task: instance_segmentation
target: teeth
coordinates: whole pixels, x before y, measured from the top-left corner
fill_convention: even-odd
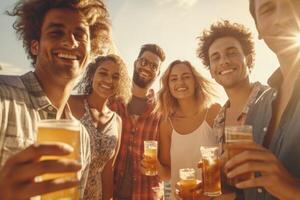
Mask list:
[[[106,85],[102,85],[100,86],[106,89],[111,89],[111,87]]]
[[[230,70],[225,70],[220,72],[220,75],[224,75],[232,72],[236,70],[233,69],[228,69]]]
[[[182,91],[186,91],[188,89],[186,88],[177,88],[179,89],[175,89],[180,92]]]
[[[63,53],[58,53],[58,57],[66,59],[73,59],[74,60],[78,58],[74,55]]]
[[[149,77],[149,74],[145,72],[141,72],[141,76],[148,77]]]

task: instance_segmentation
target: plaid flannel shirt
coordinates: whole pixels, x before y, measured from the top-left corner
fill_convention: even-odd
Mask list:
[[[124,103],[117,101],[110,103],[110,108],[119,114],[122,119],[122,129],[121,144],[118,156],[115,164],[114,179],[114,193],[116,197],[121,186],[125,171],[126,167],[126,162],[128,155],[131,156],[131,163],[133,171],[132,173],[133,177],[132,188],[133,188],[132,195],[132,200],[152,200],[154,195],[152,187],[157,187],[161,181],[158,176],[146,176],[141,173],[140,169],[144,148],[144,140],[158,140],[159,134],[158,135],[160,116],[152,111],[155,105],[155,101],[154,92],[152,91],[147,97],[147,107],[145,113],[138,117],[135,123],[132,121],[131,117],[128,112],[127,107]]]
[[[37,123],[42,119],[55,119],[57,111],[55,107],[51,103],[43,91],[33,72],[29,72],[21,76],[0,76],[0,167],[2,167],[8,158],[29,146],[36,141],[36,135]],[[80,161],[82,165],[80,189],[81,197],[83,194],[87,178],[90,161],[90,145],[89,136],[82,124],[80,130],[81,147],[80,150]],[[68,106],[65,106],[64,113],[67,119],[75,119],[72,115]],[[40,199],[37,197],[33,199]]]

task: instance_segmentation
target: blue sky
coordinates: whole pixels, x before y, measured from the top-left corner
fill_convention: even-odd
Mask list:
[[[212,22],[222,19],[228,19],[237,22],[242,23],[252,30],[257,39],[257,35],[254,23],[249,13],[247,0],[145,0],[106,0],[111,16],[113,35],[113,39],[120,55],[122,56],[127,64],[130,74],[132,73],[132,66],[142,44],[147,43],[157,43],[165,50],[167,58],[163,65],[162,72],[170,62],[176,59],[184,59],[190,61],[209,78],[209,73],[204,69],[196,55],[197,42],[196,38],[204,28],[208,28]],[[1,29],[0,36],[0,64],[5,65],[7,70],[13,73],[20,72],[15,68],[20,68],[24,71],[28,70],[30,63],[27,59],[22,46],[22,42],[18,40],[12,28],[13,18],[3,14],[5,10],[12,7],[14,0],[0,0],[0,25]],[[266,46],[263,42],[256,39],[256,63],[251,79],[254,81],[258,80],[265,83],[269,75],[278,65],[276,58]],[[155,87],[158,88],[158,80]]]

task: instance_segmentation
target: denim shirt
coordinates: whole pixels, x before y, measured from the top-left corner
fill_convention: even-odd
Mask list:
[[[274,134],[270,144],[269,149],[282,163],[293,177],[300,179],[300,158],[299,160],[300,152],[300,76],[298,76],[294,86],[293,92],[287,106],[282,115],[279,125]],[[272,117],[272,103],[276,98],[279,91],[275,88],[280,88],[283,78],[280,69],[277,69],[269,80],[269,84],[272,88],[265,91],[255,103],[251,106],[246,120],[246,124],[253,125],[253,133],[255,143],[263,144],[265,136],[268,130],[268,127]],[[246,200],[272,200],[277,199],[263,189],[257,188],[252,189],[248,189],[244,191],[245,197]]]

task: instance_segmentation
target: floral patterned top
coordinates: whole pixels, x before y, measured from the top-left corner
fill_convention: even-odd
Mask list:
[[[102,200],[102,181],[101,174],[107,161],[113,158],[118,141],[119,133],[120,129],[117,124],[121,124],[121,120],[119,116],[114,112],[111,118],[104,126],[100,128],[96,128],[93,122],[92,116],[90,110],[90,108],[85,98],[84,103],[85,113],[80,120],[87,130],[89,134],[91,143],[91,163],[87,181],[86,188],[84,194],[84,199],[93,200]]]

